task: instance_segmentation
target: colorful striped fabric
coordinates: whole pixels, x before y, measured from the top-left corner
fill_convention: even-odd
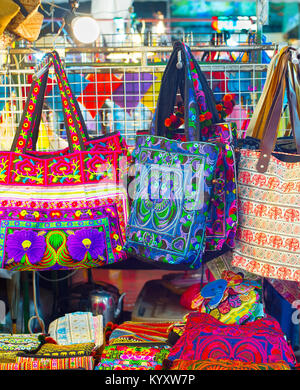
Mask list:
[[[149,323],[127,321],[122,324],[112,331],[109,340],[109,345],[118,344],[129,343],[165,343],[168,338],[169,329],[175,322]]]

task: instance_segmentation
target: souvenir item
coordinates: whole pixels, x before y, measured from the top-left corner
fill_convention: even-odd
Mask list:
[[[183,334],[171,349],[167,360],[173,361],[178,359],[183,360],[229,359],[249,363],[275,363],[284,362],[293,367],[296,362],[295,356],[291,347],[287,342],[278,322],[270,316],[243,325],[235,324],[223,324],[209,314],[199,313],[191,313],[187,318],[187,323]]]
[[[198,284],[198,291],[193,288],[194,293],[191,296],[189,289],[182,295],[182,300],[187,306],[187,301],[186,296],[189,296],[189,308],[193,310],[197,310],[203,313],[209,314],[223,323],[230,324],[245,324],[265,316],[262,298],[262,285],[257,281],[246,280],[242,276],[231,271],[223,271],[222,278],[209,283],[202,287]]]
[[[126,234],[126,248],[129,254],[147,262],[153,262],[159,266],[175,268],[199,268],[205,246],[206,219],[209,211],[213,179],[220,146],[216,143],[200,142],[200,134],[199,107],[197,103],[189,65],[185,53],[184,45],[177,41],[163,76],[154,121],[154,134],[137,136],[134,157],[136,162],[135,195],[131,208]],[[182,142],[166,138],[166,128],[164,124],[164,118],[173,110],[178,86],[184,98],[185,119],[185,134],[187,142]],[[182,69],[175,68],[180,51],[183,64]]]
[[[60,345],[70,345],[74,344],[91,342],[100,347],[103,343],[103,320],[102,315],[94,316],[89,312],[75,312],[73,313],[69,313],[51,322],[48,328],[48,332],[51,338],[52,338]]]
[[[127,193],[120,177],[119,162],[127,153],[119,134],[114,134],[93,139],[87,137],[85,125],[64,73],[57,52],[47,54],[44,61],[46,70],[32,84],[21,121],[10,152],[0,152],[0,256],[2,268],[13,270],[40,270],[96,267],[117,262],[126,258],[123,248],[127,218]],[[36,125],[40,120],[43,96],[48,77],[49,66],[53,63],[61,95],[69,148],[56,152],[33,152],[38,135]]]
[[[232,265],[246,271],[269,278],[296,281],[300,282],[300,242],[299,238],[300,224],[300,139],[298,120],[298,112],[295,108],[299,106],[299,100],[297,74],[296,66],[290,61],[291,49],[286,46],[275,56],[270,68],[264,92],[255,111],[249,126],[252,133],[250,140],[246,138],[240,152],[238,184],[239,192],[239,223]],[[274,146],[276,142],[285,93],[287,93],[291,119],[295,152],[282,152],[282,146],[274,152]]]

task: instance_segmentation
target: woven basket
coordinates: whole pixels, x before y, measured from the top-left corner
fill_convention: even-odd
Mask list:
[[[32,42],[38,38],[43,21],[43,15],[40,13],[38,11],[40,4],[40,0],[19,0],[22,6],[17,14],[11,21],[8,25],[7,29],[22,38]]]
[[[7,26],[10,22],[18,13],[20,9],[20,8],[16,3],[11,0],[1,0],[0,15],[0,35],[2,35]]]

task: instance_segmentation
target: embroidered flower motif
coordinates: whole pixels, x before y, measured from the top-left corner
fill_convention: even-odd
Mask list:
[[[76,233],[69,236],[67,242],[67,246],[70,254],[72,258],[81,262],[85,257],[88,252],[93,259],[98,259],[99,256],[102,256],[105,248],[104,237],[103,233],[94,228],[90,229],[86,229],[78,230]]]
[[[16,167],[18,171],[21,174],[26,176],[27,175],[36,175],[37,170],[36,169],[36,165],[28,160],[26,159],[16,164]]]
[[[34,211],[33,214],[33,215],[37,221],[38,220],[40,219],[40,213],[38,211]]]
[[[77,210],[74,215],[75,215],[75,218],[78,218],[76,219],[80,218],[80,217],[82,214],[81,210]]]
[[[68,175],[73,173],[73,169],[71,164],[62,159],[57,162],[59,163],[53,164],[53,165],[51,169],[54,174],[59,176],[64,175]]]
[[[26,257],[31,264],[35,264],[39,262],[42,258],[46,248],[46,244],[44,236],[39,236],[36,232],[29,230],[20,230],[15,232],[7,237],[6,247],[8,258],[12,259],[16,262],[25,262]]]
[[[28,214],[26,210],[22,210],[19,214],[19,218],[21,219],[25,219],[23,218]]]
[[[62,215],[63,214],[59,211],[51,211],[50,214],[49,214],[51,218],[60,218]]]

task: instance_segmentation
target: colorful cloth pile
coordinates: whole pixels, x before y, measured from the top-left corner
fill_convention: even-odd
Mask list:
[[[4,334],[0,336],[0,370],[55,370],[78,369],[93,370],[99,349],[103,342],[103,320],[101,315],[97,316],[93,316],[91,312],[73,312],[59,318],[52,322],[49,326],[48,335],[36,334],[18,334],[10,335]]]
[[[207,313],[221,322],[228,324],[244,324],[264,317],[264,311],[262,299],[262,286],[259,281],[247,280],[241,275],[228,270],[222,272],[222,278],[206,284],[200,291],[200,285],[193,286],[182,295],[181,301],[192,310],[197,310],[203,313]]]
[[[182,335],[171,349],[167,360],[171,362],[178,361],[206,361],[207,359],[239,361],[246,363],[264,364],[275,363],[286,363],[291,367],[295,367],[296,361],[293,350],[287,342],[278,322],[270,316],[242,325],[236,324],[224,324],[208,314],[196,312],[188,315],[185,329]]]
[[[100,362],[96,365],[95,370],[109,370],[113,369],[124,370],[149,370],[160,369],[164,360],[167,358],[170,347],[167,343],[170,326],[172,326],[173,322],[161,323],[141,323],[128,321],[115,328],[110,334],[108,342],[103,351]]]

